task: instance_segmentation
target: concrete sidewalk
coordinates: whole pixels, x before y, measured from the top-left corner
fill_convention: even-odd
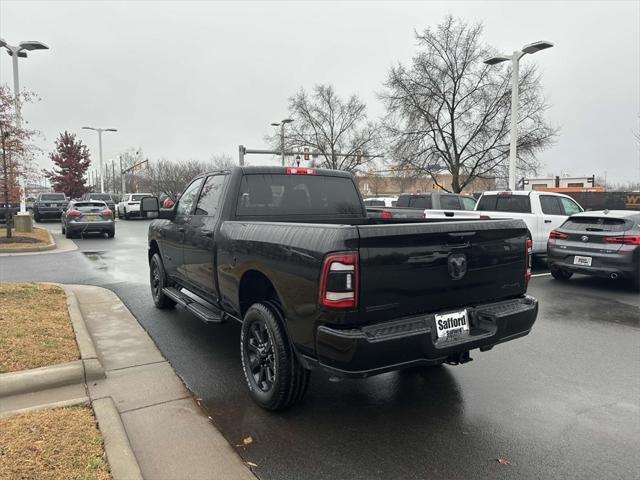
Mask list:
[[[85,385],[72,385],[4,399],[12,402],[11,409],[31,408],[40,404],[62,403],[80,397],[87,393],[95,409],[112,398],[143,477],[150,480],[214,479],[255,480],[255,477],[234,449],[223,437],[197,405],[192,396],[147,334],[126,307],[113,292],[99,287],[78,285],[67,285],[76,296],[81,313],[94,345],[97,356],[106,374],[105,378],[90,381]],[[114,418],[113,425],[120,425],[119,418]]]

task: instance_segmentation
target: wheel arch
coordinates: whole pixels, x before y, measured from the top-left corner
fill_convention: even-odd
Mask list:
[[[239,283],[238,294],[238,308],[242,319],[246,312],[252,304],[266,301],[275,302],[280,309],[284,309],[281,299],[273,283],[266,274],[258,270],[251,269],[244,272]]]

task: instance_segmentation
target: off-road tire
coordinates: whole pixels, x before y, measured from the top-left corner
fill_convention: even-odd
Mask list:
[[[159,254],[155,253],[152,257],[149,263],[150,269],[150,287],[153,300],[156,307],[160,309],[165,309],[175,307],[175,301],[165,295],[162,291],[162,289],[169,286],[169,282],[163,264],[162,260]]]
[[[285,409],[292,406],[303,398],[308,388],[310,376],[310,371],[304,368],[299,361],[288,339],[284,326],[284,318],[277,305],[272,302],[255,303],[248,309],[244,317],[241,332],[241,355],[243,370],[250,394],[253,400],[265,409],[274,411]],[[259,329],[263,345],[269,343],[264,351],[271,355],[271,365],[274,373],[270,386],[263,382],[258,383],[261,377],[260,371],[256,372],[257,354],[255,350],[257,339],[255,329]],[[257,381],[254,375],[258,375]]]

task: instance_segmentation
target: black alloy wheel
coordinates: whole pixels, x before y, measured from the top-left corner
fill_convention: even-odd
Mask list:
[[[156,307],[160,309],[170,308],[174,306],[175,302],[164,294],[162,289],[169,286],[169,284],[160,255],[155,252],[150,261],[150,284],[152,297]]]
[[[252,323],[246,340],[245,347],[247,357],[249,364],[249,370],[255,384],[262,392],[269,392],[273,387],[275,379],[275,371],[276,367],[272,341],[264,320],[258,319]]]
[[[262,407],[269,410],[281,410],[291,406],[303,398],[309,385],[310,371],[302,366],[289,342],[285,327],[284,318],[276,302],[254,303],[247,311],[243,321],[241,333],[241,354],[243,370],[251,398]]]

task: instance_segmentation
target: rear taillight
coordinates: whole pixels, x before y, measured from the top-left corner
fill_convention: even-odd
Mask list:
[[[73,217],[79,217],[81,216],[81,212],[77,210],[71,210],[68,212],[68,216]]]
[[[286,173],[290,175],[316,175],[316,170],[314,169],[302,168],[287,168]]]
[[[525,282],[527,285],[532,275],[531,271],[532,259],[532,240],[527,238],[525,245],[526,246],[525,251]]]
[[[101,212],[101,215],[104,217],[112,217],[113,215],[112,211],[110,209],[106,209]]]
[[[359,265],[357,252],[342,252],[327,255],[323,263],[320,286],[320,304],[324,307],[338,309],[353,309],[357,307],[358,301]]]
[[[392,213],[387,211],[383,211],[381,214],[381,218],[385,219],[392,218],[393,218],[393,214]]]
[[[640,245],[640,236],[627,236],[609,237],[605,238],[605,242],[612,244],[635,245]]]
[[[569,236],[565,234],[554,230],[552,231],[551,231],[549,235],[549,239],[558,240],[566,240],[568,237]]]

